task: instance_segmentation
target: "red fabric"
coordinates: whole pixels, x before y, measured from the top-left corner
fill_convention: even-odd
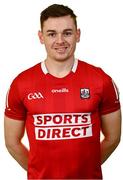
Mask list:
[[[7,106],[5,110],[5,115],[14,119],[26,121],[26,127],[29,140],[30,148],[28,170],[28,179],[101,179],[102,177],[100,158],[100,116],[104,114],[110,113],[119,109],[120,105],[116,90],[112,82],[112,79],[99,68],[93,66],[81,61],[78,61],[77,69],[75,73],[71,72],[64,78],[57,78],[49,74],[44,74],[39,64],[23,72],[14,79],[9,91],[7,101]]]

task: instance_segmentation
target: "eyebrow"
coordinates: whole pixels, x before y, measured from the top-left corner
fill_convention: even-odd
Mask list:
[[[68,29],[64,29],[63,32],[69,31],[73,31],[74,30],[70,28]],[[47,33],[52,32],[56,32],[56,30],[48,30],[46,31]]]
[[[63,32],[68,31],[73,31],[73,29],[69,29],[71,28],[67,29],[64,29]]]
[[[47,30],[46,32],[48,33],[49,32],[57,32],[54,30]]]

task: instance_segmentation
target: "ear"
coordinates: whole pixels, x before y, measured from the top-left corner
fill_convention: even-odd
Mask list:
[[[80,37],[81,33],[80,29],[77,29],[76,36],[76,41],[79,42],[80,41]]]
[[[38,32],[38,36],[41,43],[42,44],[44,44],[44,40],[42,31],[39,30]]]

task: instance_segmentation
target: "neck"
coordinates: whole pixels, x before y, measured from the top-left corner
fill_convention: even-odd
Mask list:
[[[56,77],[62,78],[63,77],[64,77],[69,74],[72,69],[74,62],[74,57],[70,59],[65,61],[58,61],[52,60],[47,58],[45,61],[45,64],[47,69],[50,74]]]

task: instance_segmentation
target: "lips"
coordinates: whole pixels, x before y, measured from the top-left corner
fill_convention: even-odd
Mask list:
[[[57,48],[53,48],[57,51],[55,52],[61,53],[65,53],[68,47],[55,47]]]

